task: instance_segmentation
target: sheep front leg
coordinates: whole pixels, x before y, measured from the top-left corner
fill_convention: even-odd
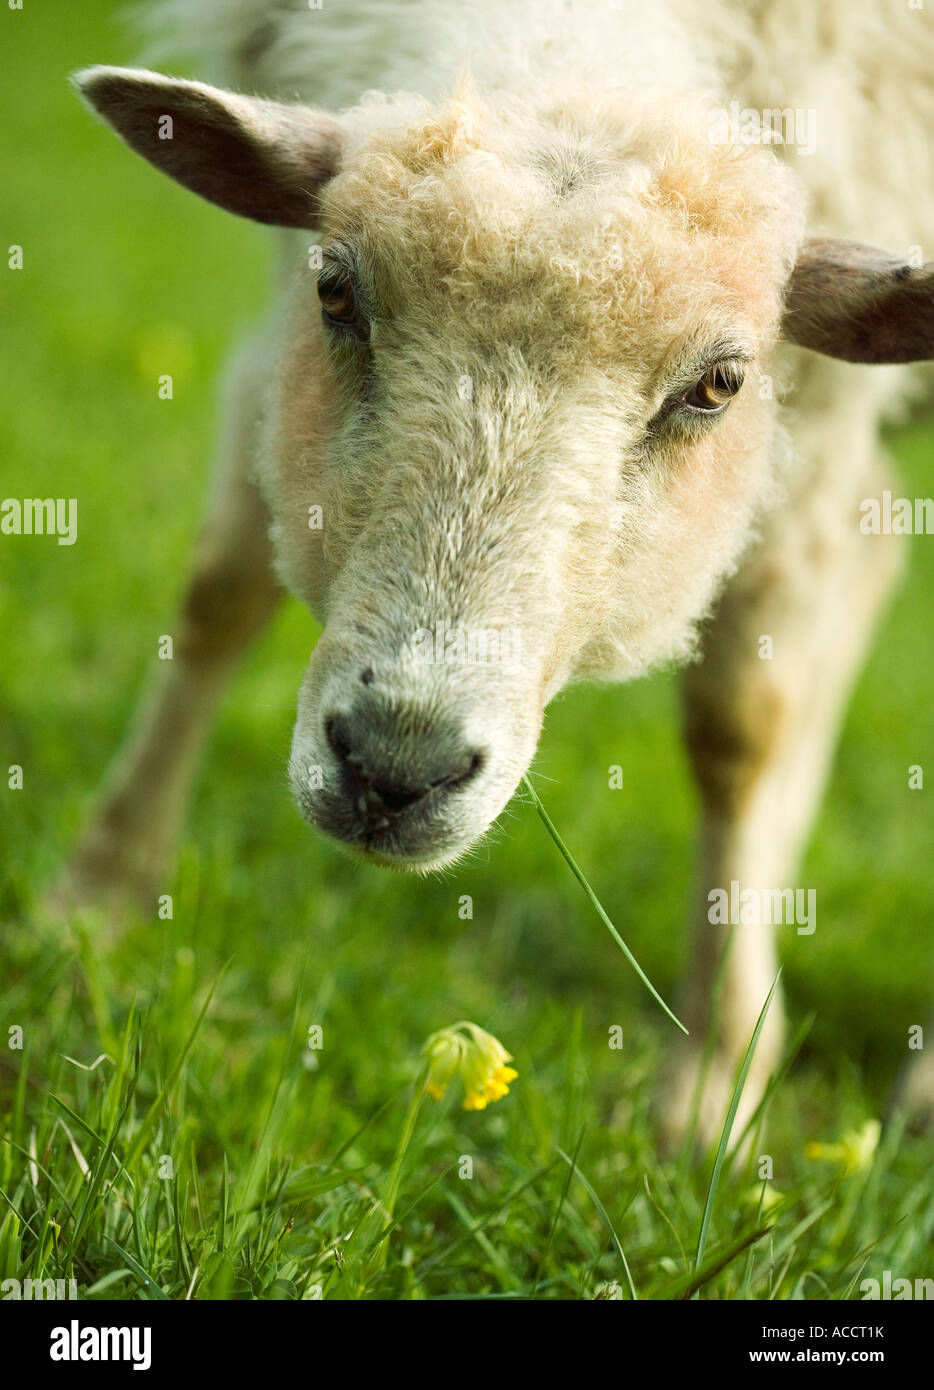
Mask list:
[[[77,847],[61,894],[68,903],[103,902],[114,908],[131,903],[152,908],[157,894],[165,891],[193,774],[218,701],[238,657],[275,610],[281,591],[273,575],[267,511],[251,479],[257,421],[264,391],[259,343],[242,352],[230,372],[227,426],[214,493],[177,623],[173,629],[173,659],[159,660],[125,742],[106,779],[101,797]]]
[[[775,927],[755,924],[755,907],[771,890],[808,889],[796,879],[799,862],[821,796],[845,704],[880,607],[900,567],[895,538],[862,535],[858,526],[858,502],[874,486],[865,480],[841,496],[840,485],[817,477],[773,526],[747,566],[726,591],[706,634],[703,661],[688,671],[684,685],[686,744],[701,803],[700,867],[694,912],[694,952],[684,1007],[692,1037],[673,1066],[663,1094],[662,1135],[671,1144],[684,1135],[697,1105],[698,1138],[705,1143],[719,1136],[742,1058],[777,970]],[[734,1140],[757,1105],[781,1055],[783,1002],[775,995],[759,1042],[733,1131]],[[718,923],[717,889],[729,895],[735,882],[738,893],[753,889],[751,921],[729,909],[727,923]],[[802,923],[795,912],[796,924],[779,926],[785,940],[807,941],[815,922]],[[713,1055],[700,1094],[703,1050],[713,1025]]]

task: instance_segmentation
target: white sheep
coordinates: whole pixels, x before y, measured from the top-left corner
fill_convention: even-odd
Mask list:
[[[233,662],[288,585],[326,621],[302,686],[290,768],[296,797],[308,820],[374,862],[422,871],[447,864],[474,844],[503,809],[532,760],[547,701],[575,678],[629,680],[669,660],[685,661],[686,736],[703,808],[694,959],[686,1008],[695,1041],[665,1093],[669,1130],[684,1128],[716,967],[728,942],[717,1043],[701,1113],[702,1132],[712,1133],[777,966],[772,929],[717,921],[710,893],[792,888],[845,702],[875,618],[898,570],[898,542],[860,531],[859,503],[887,486],[879,421],[906,393],[909,362],[934,357],[934,277],[920,250],[934,238],[934,18],[902,0],[694,2],[491,0],[475,4],[334,0],[187,0],[158,7],[158,28],[200,49],[203,73],[261,98],[142,71],[93,67],[75,79],[86,100],[148,161],[223,208],[285,229],[277,326],[241,353],[232,377],[230,437],[174,656],[117,766],[73,866],[80,892],[151,891],[171,852],[198,748]],[[773,1008],[744,1097],[747,1114],[779,1057],[780,1008]]]

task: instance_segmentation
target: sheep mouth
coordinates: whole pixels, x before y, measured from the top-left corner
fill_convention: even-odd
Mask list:
[[[460,849],[454,845],[440,826],[399,824],[396,820],[380,826],[328,823],[320,814],[315,817],[313,826],[355,858],[374,866],[409,872],[423,873],[442,868],[458,856]]]
[[[441,788],[413,804],[392,809],[374,803],[363,796],[351,798],[322,788],[311,792],[299,782],[292,785],[296,801],[303,816],[310,826],[359,860],[373,865],[411,872],[428,872],[451,863],[468,847],[462,834],[458,834],[442,809],[446,790]]]

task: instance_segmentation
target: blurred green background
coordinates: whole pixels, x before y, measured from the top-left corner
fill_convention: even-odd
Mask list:
[[[516,803],[469,863],[427,881],[362,868],[310,833],[290,801],[284,773],[296,694],[318,628],[293,600],[248,657],[225,701],[190,812],[170,923],[136,922],[121,939],[93,944],[77,959],[32,918],[40,887],[55,875],[127,722],[160,634],[171,629],[211,470],[219,374],[229,348],[264,309],[272,266],[267,234],[197,201],[129,154],[75,99],[66,74],[90,62],[132,63],[136,54],[114,4],[86,0],[78,7],[28,5],[0,16],[4,74],[2,244],[24,246],[23,271],[2,270],[0,497],[78,497],[79,541],[69,549],[48,538],[0,538],[0,741],[4,765],[22,764],[25,789],[1,792],[0,846],[3,867],[0,1020],[32,1025],[35,1059],[52,1045],[87,1064],[112,1039],[131,1000],[160,1020],[160,1048],[186,1036],[205,988],[229,958],[189,1106],[217,1149],[248,1140],[257,1116],[229,1100],[256,1086],[300,1013],[343,1039],[306,1078],[289,1144],[310,1155],[341,1129],[344,1106],[363,1114],[399,1084],[426,1034],[460,1017],[491,1027],[520,1058],[520,1074],[555,1075],[525,1119],[533,1132],[568,1101],[561,1063],[577,1026],[593,1116],[609,1137],[597,1165],[612,1172],[620,1134],[645,1105],[669,1031],[588,906],[531,809]],[[924,1021],[934,994],[931,788],[934,783],[934,540],[911,539],[910,568],[856,691],[823,810],[799,882],[818,890],[819,924],[813,937],[781,932],[790,1016],[817,1015],[784,1101],[787,1143],[829,1133],[827,1116],[879,1114],[911,1024]],[[574,688],[551,707],[537,762],[542,797],[618,927],[663,995],[674,996],[685,951],[684,919],[693,862],[694,798],[679,745],[676,680],[666,675],[628,688]],[[931,419],[917,418],[891,441],[910,496],[934,489]],[[605,1038],[615,1022],[627,1032],[626,1084]],[[909,765],[923,765],[930,787],[909,791]],[[157,399],[159,373],[173,374],[174,401]],[[624,766],[624,790],[608,790],[609,765]],[[458,918],[461,895],[473,897],[473,921]],[[523,1106],[521,1078],[506,1105]]]

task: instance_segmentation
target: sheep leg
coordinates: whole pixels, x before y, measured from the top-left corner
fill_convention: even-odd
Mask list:
[[[796,879],[800,857],[818,807],[848,696],[880,609],[901,567],[897,538],[863,535],[858,528],[858,500],[880,484],[878,478],[843,493],[837,478],[830,488],[818,477],[774,523],[746,567],[726,591],[706,634],[702,663],[688,670],[684,685],[686,744],[701,803],[700,865],[693,916],[693,958],[683,1007],[692,1036],[673,1066],[662,1099],[662,1136],[670,1143],[684,1136],[696,1112],[698,1138],[705,1143],[719,1136],[742,1059],[777,971],[775,928],[763,924],[711,925],[709,892],[738,882],[742,889],[762,890],[807,887]],[[780,1058],[783,1037],[782,1002],[776,994],[761,1035],[733,1131],[734,1140],[757,1105]],[[783,938],[806,950],[807,933],[796,937],[799,924],[782,926]],[[704,1080],[702,1058],[712,1021],[715,1031],[712,1058]]]
[[[267,511],[251,479],[257,422],[264,390],[259,341],[243,350],[231,366],[226,438],[222,445],[214,492],[174,633],[172,660],[158,660],[125,742],[105,779],[102,795],[75,851],[61,895],[67,903],[104,902],[118,908],[131,902],[151,908],[165,886],[181,826],[190,785],[219,700],[239,656],[270,618],[282,592],[273,575]]]

